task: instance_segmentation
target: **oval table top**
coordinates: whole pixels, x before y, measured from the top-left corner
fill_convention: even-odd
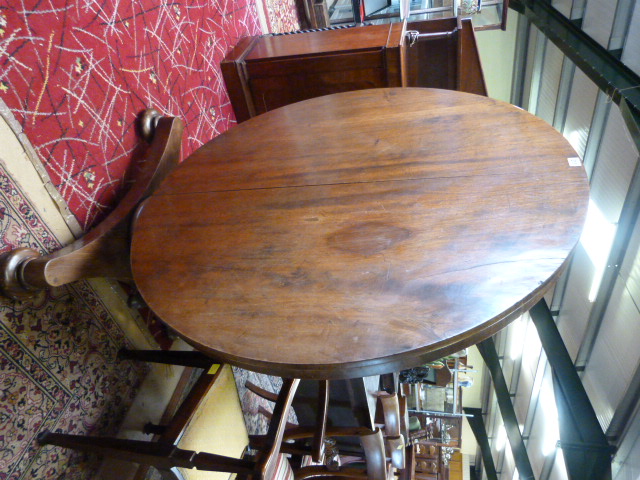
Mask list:
[[[274,110],[245,122],[210,141],[186,159],[145,203],[134,227],[131,255],[134,279],[144,300],[163,321],[199,350],[245,368],[288,377],[313,378],[349,378],[400,370],[449,354],[487,338],[535,304],[559,276],[582,231],[588,203],[588,184],[585,172],[570,144],[546,122],[512,105],[484,97],[453,91],[405,88],[365,90],[320,97]]]

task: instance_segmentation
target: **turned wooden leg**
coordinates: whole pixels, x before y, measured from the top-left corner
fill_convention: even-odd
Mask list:
[[[197,453],[193,451],[181,449],[169,443],[165,443],[104,437],[98,437],[55,433],[44,431],[38,437],[38,444],[43,445],[53,445],[102,455],[123,460],[152,466],[163,471],[170,471],[176,467],[189,469],[196,468],[200,470],[215,471],[243,474],[249,474],[253,472],[254,462],[207,453]]]
[[[162,470],[169,470],[174,467],[192,468],[192,463],[194,452],[182,450],[171,444],[155,442],[124,439],[109,437],[98,437],[55,433],[44,431],[38,437],[38,444],[43,445],[53,445],[97,454],[119,459],[153,466]]]
[[[130,224],[137,208],[143,199],[147,197],[179,162],[183,123],[179,118],[162,117],[154,110],[147,110],[142,117],[141,131],[146,140],[150,142],[144,154],[144,163],[130,190],[126,194],[122,200],[106,219],[79,239],[58,251],[43,256],[34,250],[26,248],[18,248],[0,256],[0,290],[5,296],[18,299],[32,296],[39,290],[62,285],[81,279],[103,277],[132,280],[129,255],[130,245]]]

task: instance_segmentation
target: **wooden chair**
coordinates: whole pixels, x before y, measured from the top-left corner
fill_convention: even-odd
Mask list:
[[[382,407],[382,412],[384,423],[384,437],[387,457],[391,460],[393,466],[399,469],[405,469],[405,460],[406,440],[408,440],[408,430],[403,428],[404,416],[406,415],[406,407],[402,415],[400,408],[400,399],[397,393],[389,394],[385,392],[379,392],[378,399]]]
[[[384,422],[385,433],[391,437],[387,441],[387,455],[391,456],[398,471],[400,480],[406,480],[413,477],[415,470],[415,454],[413,446],[410,440],[410,420],[408,406],[408,400],[402,385],[398,385],[398,374],[388,374],[381,377],[381,383],[385,383],[388,394],[380,391],[378,399],[382,407],[382,416],[377,419]],[[402,443],[395,439],[403,439]],[[390,453],[395,452],[395,456]]]
[[[285,430],[281,451],[298,458],[292,465],[296,480],[311,477],[331,477],[336,476],[354,478],[366,478],[370,480],[387,479],[394,468],[400,470],[405,469],[405,442],[400,430],[399,407],[396,395],[381,394],[380,398],[382,402],[386,423],[384,436],[381,429],[372,430],[364,427],[353,427],[327,426],[329,399],[329,381],[319,381],[319,391],[316,414],[316,424],[311,426],[291,426]],[[314,465],[298,468],[300,456],[309,455],[314,463],[323,462],[325,438],[350,437],[359,437],[363,450],[363,457],[350,456],[351,462],[343,468],[336,470],[326,465]],[[248,389],[261,397],[271,401],[275,401],[275,395],[247,381],[245,385]],[[250,437],[250,445],[258,449],[263,448],[265,440],[264,436],[256,435]],[[354,465],[353,461],[360,462],[359,466]],[[312,438],[311,445],[307,442]]]
[[[173,419],[168,425],[152,426],[151,430],[161,437],[156,441],[145,441],[44,432],[37,438],[40,445],[54,445],[103,455],[155,467],[161,472],[165,478],[182,479],[181,468],[233,473],[254,479],[271,479],[275,471],[288,416],[299,379],[285,379],[281,391],[277,396],[271,422],[260,449],[253,460],[231,458],[215,454],[181,449],[176,445],[182,433],[204,397],[216,380],[216,374],[209,374],[209,368],[215,361],[197,352],[127,351],[122,351],[120,357],[197,367],[205,369],[179,408]]]
[[[317,401],[316,417],[316,421],[314,425],[310,427],[304,427],[304,431],[307,432],[308,436],[299,436],[298,439],[311,438],[311,443],[308,448],[299,444],[295,445],[283,445],[283,452],[298,455],[310,455],[313,462],[321,462],[324,456],[324,452],[329,400],[329,380],[319,381],[319,389]],[[277,402],[277,395],[261,388],[249,381],[245,383],[247,389],[260,397],[273,402]],[[288,432],[296,431],[300,433],[303,427],[296,425],[288,425],[285,435],[285,440],[293,440],[288,434]],[[260,448],[263,442],[262,436],[250,436],[250,445]],[[262,410],[261,413],[271,416],[269,412]]]
[[[295,480],[304,480],[308,478],[345,479],[388,480],[393,477],[393,470],[386,457],[383,435],[380,429],[372,430],[357,427],[335,430],[327,429],[327,436],[358,435],[364,452],[364,463],[350,463],[335,468],[331,468],[325,465],[314,465],[302,467],[294,470]]]

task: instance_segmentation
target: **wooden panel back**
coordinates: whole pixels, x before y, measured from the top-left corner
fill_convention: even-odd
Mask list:
[[[452,90],[456,89],[457,69],[458,34],[456,32],[443,38],[420,38],[412,47],[405,46],[407,86],[448,89]],[[407,23],[407,30],[416,30],[421,33],[454,32],[458,26],[455,18],[444,19]]]
[[[317,72],[308,74],[298,74],[286,76],[276,76],[251,78],[249,82],[250,88],[253,93],[255,114],[260,114],[287,105],[304,100],[335,93],[372,88],[381,88],[387,86],[384,68],[363,68],[349,70]]]
[[[487,90],[484,77],[483,72],[471,19],[467,18],[460,20],[458,54],[458,72],[457,85],[456,89],[464,92],[487,96]]]
[[[278,36],[254,37],[251,41],[243,40],[227,55],[221,66],[228,92],[239,123],[257,115],[296,102],[329,94],[355,90],[404,85],[400,51],[404,40],[404,23],[400,23]]]

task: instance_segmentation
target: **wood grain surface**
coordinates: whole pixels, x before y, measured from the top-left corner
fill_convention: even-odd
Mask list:
[[[405,88],[365,90],[326,96],[287,106],[249,120],[204,145],[174,171],[145,204],[135,225],[132,246],[132,268],[136,285],[151,308],[176,332],[200,350],[246,368],[291,377],[314,378],[347,378],[393,371],[422,363],[482,341],[535,304],[556,280],[581,234],[588,201],[588,183],[583,166],[570,166],[567,159],[578,155],[561,135],[543,121],[511,105],[484,97],[453,91]]]

